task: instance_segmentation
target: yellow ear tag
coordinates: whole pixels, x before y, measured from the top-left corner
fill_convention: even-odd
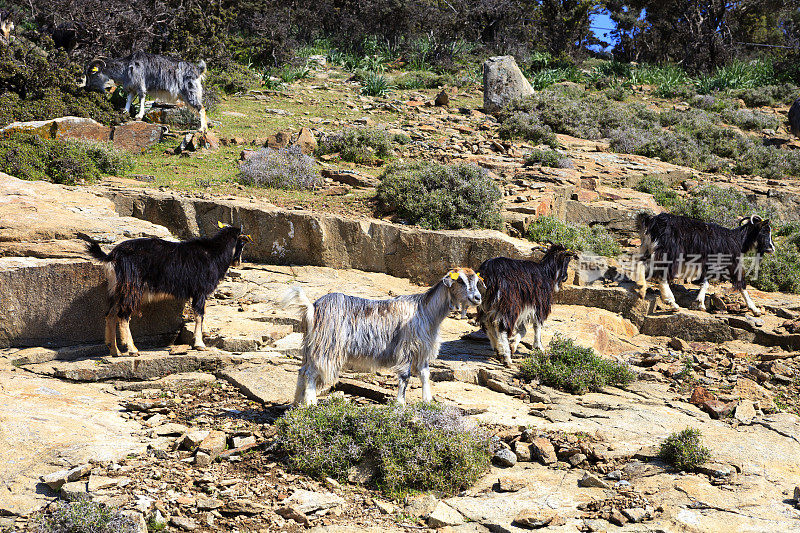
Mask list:
[[[219,228],[223,228],[226,226],[220,221],[218,221],[218,224]]]
[[[478,272],[476,272],[476,276],[482,281],[484,281],[480,273]]]
[[[456,272],[452,272],[452,270],[449,274],[449,275],[452,280],[456,280],[459,278],[459,274]]]
[[[94,66],[91,70],[91,72],[95,73],[93,72],[98,72],[99,70],[99,68],[95,66],[95,68]]]

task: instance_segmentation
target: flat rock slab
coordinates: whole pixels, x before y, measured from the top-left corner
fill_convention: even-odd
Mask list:
[[[245,368],[237,369],[227,369],[218,373],[218,377],[227,381],[237,388],[249,399],[262,403],[280,405],[287,404],[293,402],[299,366],[297,362],[292,363],[287,359],[288,364],[271,364],[249,365]]]
[[[78,384],[16,372],[0,372],[0,456],[0,514],[9,513],[26,515],[49,502],[54,495],[38,478],[44,475],[93,460],[109,461],[144,452],[147,447],[135,433],[141,429],[138,423],[120,416],[119,398],[106,387],[90,384]]]

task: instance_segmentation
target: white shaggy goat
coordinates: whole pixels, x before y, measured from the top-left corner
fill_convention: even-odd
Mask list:
[[[425,293],[395,297],[387,300],[372,300],[336,293],[327,294],[312,304],[299,286],[292,287],[284,297],[283,306],[299,306],[303,311],[301,319],[304,336],[302,346],[303,362],[298,375],[295,403],[315,404],[317,388],[332,386],[338,379],[341,369],[347,365],[360,369],[393,368],[399,377],[397,401],[404,404],[408,379],[413,374],[419,375],[422,385],[423,401],[430,402],[432,398],[429,380],[429,364],[437,357],[439,349],[439,330],[442,322],[457,305],[480,305],[481,291],[485,289],[482,281],[472,269],[458,268],[450,271],[435,285]]]

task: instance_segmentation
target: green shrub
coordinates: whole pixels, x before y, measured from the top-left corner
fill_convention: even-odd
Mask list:
[[[31,520],[31,530],[35,533],[134,533],[138,531],[137,526],[133,519],[125,516],[115,510],[110,509],[100,504],[86,500],[72,503],[56,502],[46,510]]]
[[[759,265],[757,278],[751,282],[756,288],[766,291],[778,291],[786,293],[800,293],[800,229],[795,225],[786,225],[773,230],[773,238],[775,245],[775,251],[771,254],[766,254]]]
[[[572,223],[568,224],[550,216],[543,216],[534,220],[529,227],[528,238],[535,242],[545,242],[560,243],[574,250],[592,252],[599,255],[610,256],[618,255],[621,251],[620,245],[613,237],[606,228],[600,225],[590,226],[584,224]]]
[[[570,81],[577,82],[582,81],[580,73],[574,66],[567,68],[561,68],[547,69],[536,72],[530,77],[529,81],[533,89],[538,91],[560,82],[565,81]]]
[[[343,400],[335,400],[314,406],[293,409],[276,422],[280,440],[292,468],[319,478],[331,477],[346,482],[350,468],[360,464],[369,464],[374,467],[373,484],[389,494],[396,495],[412,490],[435,491],[442,494],[453,494],[474,484],[489,466],[488,440],[470,425],[455,408],[430,403],[406,406],[357,406]]]
[[[348,128],[339,132],[323,136],[316,151],[318,155],[337,153],[342,160],[363,164],[374,164],[378,158],[383,159],[390,157],[392,153],[392,145],[393,137],[384,128]]]
[[[702,445],[700,438],[702,434],[698,429],[687,428],[679,432],[672,433],[665,441],[661,443],[659,455],[663,461],[677,469],[683,471],[692,471],[711,458],[710,450]]]
[[[573,168],[573,164],[571,159],[563,155],[559,152],[555,150],[539,150],[537,149],[530,152],[525,158],[525,165],[538,165],[555,168]]]
[[[674,206],[682,199],[675,190],[667,186],[664,181],[656,177],[650,176],[646,176],[639,181],[635,188],[639,191],[648,193],[652,195],[656,203],[670,210]]]
[[[768,85],[731,91],[731,96],[742,99],[748,107],[774,106],[778,106],[791,104],[797,96],[798,88],[795,84],[788,83],[773,85]]]
[[[293,145],[287,148],[281,149],[264,148],[258,151],[240,165],[239,181],[244,184],[264,187],[284,189],[310,189],[318,187],[322,182],[316,163],[313,158],[302,153],[298,145]]]
[[[672,213],[687,216],[710,222],[714,222],[729,227],[737,226],[740,218],[754,214],[755,208],[743,193],[733,188],[725,188],[714,185],[706,185],[692,190],[686,200],[675,204]]]
[[[259,86],[259,82],[261,77],[257,72],[233,60],[229,60],[209,67],[204,84],[204,88],[216,88],[227,94],[244,93]]]
[[[83,74],[81,66],[71,61],[65,52],[53,49],[47,51],[46,57],[28,41],[14,40],[11,44],[0,46],[0,128],[14,121],[44,120],[68,115],[91,118],[105,124],[117,124],[122,122],[122,114],[116,111],[105,95],[78,87],[78,81]]]
[[[133,159],[128,153],[114,149],[109,143],[91,142],[75,140],[46,140],[34,135],[17,135],[3,139],[0,143],[0,171],[22,179],[33,180],[41,180],[70,185],[79,182],[94,182],[104,174],[123,174],[133,168]]]
[[[558,147],[558,142],[556,136],[549,126],[542,124],[540,120],[533,115],[526,113],[515,113],[503,121],[498,131],[499,136],[503,139],[516,139],[520,138],[531,142],[535,144],[544,144],[554,148]]]
[[[370,96],[384,96],[391,92],[392,87],[389,79],[386,75],[370,72],[363,79],[362,84],[361,93]]]
[[[502,196],[500,190],[484,169],[469,164],[447,165],[424,161],[392,164],[381,174],[381,183],[377,189],[379,208],[385,213],[396,211],[399,216],[407,222],[431,229],[452,229],[482,227],[499,229],[501,225],[499,202]]]
[[[549,344],[549,354],[538,352],[533,354],[520,364],[520,376],[526,381],[537,379],[543,384],[576,394],[581,394],[591,391],[600,391],[606,386],[626,385],[634,381],[636,377],[627,364],[601,358],[593,349],[580,347],[571,339],[565,338],[557,334]]]

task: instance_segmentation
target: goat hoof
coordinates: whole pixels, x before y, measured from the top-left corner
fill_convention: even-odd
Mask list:
[[[694,300],[692,303],[691,308],[703,311],[706,311],[706,307],[704,303],[697,300]]]
[[[193,346],[193,348],[198,351],[207,351],[208,349],[206,345],[202,344],[198,344]]]

